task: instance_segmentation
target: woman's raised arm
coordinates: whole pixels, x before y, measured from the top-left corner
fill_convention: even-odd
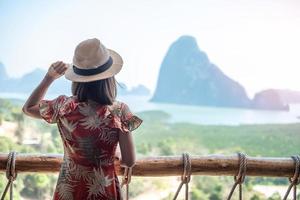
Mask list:
[[[27,115],[36,118],[41,118],[39,111],[39,103],[44,97],[48,88],[54,80],[62,76],[65,72],[67,68],[67,65],[61,61],[57,61],[51,65],[48,71],[43,79],[40,84],[36,87],[27,100],[22,109],[23,112]]]

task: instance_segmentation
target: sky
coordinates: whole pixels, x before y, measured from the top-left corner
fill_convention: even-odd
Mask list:
[[[206,52],[211,62],[217,65],[224,73],[244,86],[249,96],[252,97],[254,93],[264,89],[272,88],[300,90],[300,0],[162,0],[132,0],[120,1],[88,0],[84,1],[68,0],[61,1],[57,0],[0,0],[0,60],[6,67],[8,74],[12,77],[18,77],[33,70],[38,67],[45,69],[58,59],[71,64],[74,50],[78,43],[89,38],[99,38],[104,45],[118,52],[123,57],[124,65],[122,70],[116,77],[119,82],[124,82],[129,88],[142,83],[153,92],[155,89],[161,63],[170,45],[182,35],[190,35],[196,38],[200,49]]]

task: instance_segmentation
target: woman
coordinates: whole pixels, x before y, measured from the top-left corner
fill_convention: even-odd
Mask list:
[[[94,38],[83,41],[75,49],[72,65],[68,67],[65,63],[59,61],[52,64],[42,81],[32,93],[23,107],[23,112],[29,116],[46,120],[49,123],[56,123],[62,139],[64,148],[64,157],[53,198],[56,200],[67,200],[71,199],[80,200],[86,199],[109,200],[117,200],[122,199],[119,182],[114,167],[114,157],[117,145],[119,142],[122,158],[121,165],[129,167],[133,166],[135,162],[135,152],[131,132],[135,129],[142,123],[141,119],[131,113],[130,110],[126,104],[115,100],[116,96],[116,82],[114,76],[121,70],[123,63],[121,56],[115,52],[106,48],[99,40]],[[63,75],[72,82],[72,90],[73,96],[60,95],[55,100],[42,100],[48,88],[52,82]]]

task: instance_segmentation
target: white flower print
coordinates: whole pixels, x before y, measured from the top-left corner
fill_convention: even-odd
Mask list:
[[[86,116],[90,116],[95,115],[97,114],[95,109],[93,107],[86,105],[79,105],[79,111],[82,115]]]
[[[60,200],[73,200],[73,191],[74,193],[73,185],[69,184],[70,183],[60,182],[57,186],[57,190],[59,197]]]
[[[79,122],[71,122],[73,121],[69,122],[66,118],[61,118],[61,121],[63,125],[67,130],[69,132],[73,132],[75,130],[78,123]]]
[[[72,159],[69,159],[68,162],[69,173],[77,180],[83,179],[83,180],[87,181],[89,176],[89,173],[93,173],[88,169],[89,168],[75,163]]]
[[[80,105],[79,108],[79,112],[86,117],[80,120],[80,124],[86,129],[89,129],[94,130],[99,128],[101,124],[101,120],[100,118],[97,114],[95,110],[91,106],[83,105],[85,106]]]
[[[82,127],[83,125],[85,129],[89,129],[94,130],[99,128],[101,124],[100,119],[99,117],[95,115],[96,116],[89,116],[84,118],[80,120]]]
[[[68,159],[66,155],[65,158],[66,160],[62,163],[61,168],[61,170],[58,179],[56,190],[58,192],[59,200],[73,200],[74,187],[75,185],[73,184],[77,181],[72,180],[71,174],[68,171]]]
[[[108,124],[112,121],[111,120],[108,116],[113,113],[108,109],[105,109],[105,114],[104,112],[103,116],[99,116],[93,107],[85,105],[83,106],[79,106],[79,112],[86,117],[80,120],[79,120],[81,125],[86,129],[95,130],[95,129],[99,129],[104,125],[110,125]]]
[[[76,128],[78,123],[79,122],[70,122],[65,118],[61,118],[61,120],[60,120],[62,124],[65,129],[64,131],[62,128],[60,128],[62,133],[63,133],[63,135],[66,139],[70,141],[74,141],[74,139],[72,133]]]
[[[109,178],[109,176],[105,176],[100,166],[100,170],[94,168],[93,170],[94,174],[93,175],[89,180],[87,184],[88,192],[88,198],[91,198],[92,196],[96,197],[100,196],[98,197],[104,196],[105,198],[106,194],[105,187],[107,187],[111,185],[114,178]]]
[[[117,142],[118,140],[118,134],[117,130],[115,130],[107,128],[103,128],[101,133],[99,133],[97,139],[102,141],[106,143],[111,145]]]

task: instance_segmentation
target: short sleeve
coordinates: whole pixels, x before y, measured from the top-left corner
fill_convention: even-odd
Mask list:
[[[122,127],[123,132],[126,133],[130,132],[136,129],[140,126],[143,121],[142,119],[141,119],[137,116],[131,112],[127,104],[123,103],[122,104],[122,114],[121,119]]]
[[[61,95],[56,98],[52,100],[41,100],[39,104],[39,111],[42,118],[49,123],[56,123],[58,118],[59,112],[60,109],[66,100],[67,98],[67,96],[63,95]]]

